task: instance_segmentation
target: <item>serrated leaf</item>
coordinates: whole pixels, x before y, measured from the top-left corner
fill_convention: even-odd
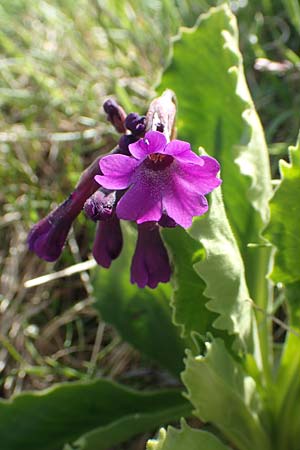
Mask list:
[[[265,235],[276,248],[274,265],[271,277],[274,281],[284,283],[288,309],[289,329],[285,340],[274,389],[273,404],[275,420],[281,424],[277,438],[278,444],[296,450],[299,444],[295,444],[299,435],[297,429],[300,425],[299,420],[293,419],[297,413],[297,400],[300,396],[300,355],[299,351],[300,339],[300,242],[299,230],[300,210],[299,202],[300,189],[300,136],[296,146],[289,148],[290,156],[290,163],[280,161],[280,168],[282,180],[275,192],[270,204],[271,214],[270,224],[265,231]]]
[[[271,219],[269,224],[264,233],[266,237],[276,248],[274,266],[270,277],[276,282],[280,282],[286,284],[293,283],[300,280],[300,234],[299,230],[300,218],[300,206],[299,202],[300,194],[300,136],[296,147],[290,147],[290,163],[283,161],[280,162],[280,169],[282,180],[275,192],[270,204],[271,214]]]
[[[62,384],[42,392],[29,392],[20,394],[9,401],[0,400],[0,425],[1,447],[6,450],[51,450],[61,450],[64,444],[71,443],[76,440],[83,434],[97,428],[99,440],[97,450],[105,449],[139,432],[153,429],[162,423],[177,419],[183,415],[189,414],[190,406],[177,390],[165,390],[149,392],[139,392],[106,380],[101,379],[93,382]],[[107,429],[111,429],[113,433],[107,433]]]
[[[243,263],[238,248],[227,219],[222,199],[221,189],[219,188],[211,193],[211,199],[209,211],[202,219],[195,220],[190,231],[191,235],[203,245],[206,255],[205,259],[195,264],[195,270],[204,281],[206,285],[204,294],[210,301],[206,304],[210,310],[219,314],[213,325],[217,328],[222,330],[226,330],[231,334],[236,334],[241,343],[248,343],[248,350],[252,349],[250,342],[252,312],[251,305],[249,301],[250,297],[246,283]]]
[[[191,428],[183,420],[181,423],[181,429],[176,429],[172,427],[168,427],[167,432],[164,428],[160,429],[157,439],[152,439],[147,442],[147,450],[229,450],[229,448],[225,445],[214,435],[208,432]]]
[[[195,408],[195,413],[200,420],[210,423],[217,427],[233,446],[240,450],[270,450],[270,442],[260,418],[261,410],[261,403],[254,379],[247,375],[240,364],[233,359],[226,349],[224,343],[218,339],[207,345],[207,356],[194,357],[190,352],[186,362],[186,369],[182,377],[188,391],[188,397]]]
[[[175,277],[177,287],[173,301],[175,311],[174,315],[177,323],[181,324],[186,332],[196,332],[202,335],[213,330],[212,326],[216,329],[226,331],[230,334],[236,335],[240,345],[244,347],[248,344],[248,349],[251,349],[251,324],[252,312],[245,278],[243,262],[226,217],[220,187],[211,194],[209,211],[204,217],[195,220],[189,232],[193,239],[183,230],[165,230],[164,236],[170,248],[176,263]],[[205,257],[199,258],[197,263],[197,256],[204,250]]]
[[[74,442],[70,448],[67,447],[63,450],[106,450],[110,448],[113,443],[125,441],[132,436],[132,430],[134,430],[134,434],[142,433],[146,431],[153,431],[157,425],[166,421],[166,413],[165,409],[160,411],[151,413],[143,413],[130,415],[119,420],[107,426],[95,429],[90,432],[85,434],[81,438]],[[189,414],[188,408],[181,410],[181,415]],[[180,411],[178,410],[178,419],[180,416]]]
[[[173,229],[165,229],[163,232],[164,239],[172,255],[172,260],[174,267],[174,273],[173,277],[174,283],[174,294],[172,302],[174,309],[174,322],[181,327],[181,332],[184,337],[189,338],[194,331],[203,336],[211,329],[211,324],[216,320],[217,315],[206,308],[208,298],[203,295],[205,288],[205,284],[202,279],[198,276],[193,266],[198,260],[202,260],[205,256],[204,248],[195,240],[182,228],[177,227]]]
[[[109,270],[101,269],[96,269],[93,284],[94,284],[96,301],[95,305],[99,310],[103,319],[116,327],[122,338],[131,344],[141,352],[157,362],[176,376],[184,369],[183,361],[185,345],[185,341],[180,338],[180,331],[172,322],[172,314],[169,302],[171,291],[169,284],[160,284],[155,290],[147,288],[141,289],[130,283],[130,266],[135,244],[136,234],[130,227],[123,226],[124,248],[121,255],[112,265]]]
[[[182,30],[181,36],[175,41],[171,61],[161,80],[159,91],[169,88],[173,89],[178,99],[178,133],[180,138],[189,141],[195,151],[200,145],[211,155],[216,157],[221,164],[221,174],[223,185],[224,202],[230,225],[237,240],[245,264],[248,284],[252,298],[256,300],[257,281],[256,276],[258,261],[261,265],[262,277],[267,271],[268,258],[261,257],[259,248],[248,248],[248,242],[257,243],[261,242],[260,232],[268,220],[268,202],[271,192],[271,184],[267,149],[262,129],[247,87],[242,65],[242,59],[238,47],[238,33],[236,21],[228,6],[224,5],[217,8],[213,8],[206,14],[202,15],[194,28]]]

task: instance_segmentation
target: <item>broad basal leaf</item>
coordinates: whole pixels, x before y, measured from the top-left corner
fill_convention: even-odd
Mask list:
[[[267,450],[271,448],[268,436],[260,417],[261,411],[261,403],[257,391],[255,381],[244,372],[242,366],[231,357],[221,340],[217,339],[207,345],[207,352],[206,356],[193,357],[191,353],[187,357],[186,369],[183,375],[183,380],[188,390],[188,397],[195,408],[195,413],[201,421],[210,423],[217,427],[233,446],[239,450]]]
[[[181,327],[182,335],[188,338],[195,332],[203,336],[212,329],[212,323],[217,319],[217,314],[207,309],[206,304],[209,300],[203,293],[205,289],[205,282],[199,277],[194,269],[194,264],[205,257],[205,253],[203,247],[199,245],[199,241],[195,240],[181,228],[178,227],[173,229],[163,230],[163,236],[172,254],[172,260],[174,268],[174,273],[173,277],[174,283],[174,294],[172,304],[174,307],[174,322]],[[192,339],[191,341],[189,347],[193,347]]]
[[[190,404],[184,400],[178,391],[140,392],[132,390],[106,380],[99,380],[91,383],[76,383],[62,384],[45,391],[33,393],[23,393],[8,401],[0,401],[0,434],[1,448],[7,450],[62,450],[64,444],[75,441],[83,434],[97,429],[97,447],[81,447],[87,449],[106,450],[111,446],[137,433],[152,429],[164,423],[177,419],[190,413]]]
[[[213,329],[225,330],[230,334],[235,334],[239,343],[245,346],[246,341],[250,350],[251,319],[252,314],[248,291],[245,279],[243,262],[226,217],[220,188],[212,192],[209,211],[204,217],[195,220],[190,232],[193,239],[183,230],[165,230],[164,236],[175,261],[175,272],[176,288],[173,302],[176,322],[182,324],[185,331],[191,332],[195,331],[202,335]]]
[[[271,213],[270,225],[265,229],[265,235],[276,248],[274,265],[271,276],[274,281],[284,283],[288,308],[289,330],[287,334],[277,375],[276,384],[274,391],[274,413],[276,417],[276,421],[282,425],[278,431],[278,440],[282,445],[286,442],[287,448],[294,448],[290,442],[296,440],[291,419],[297,412],[296,398],[300,396],[300,304],[300,235],[299,231],[300,215],[300,206],[299,202],[300,192],[300,137],[296,147],[290,147],[290,162],[280,161],[280,169],[282,179],[270,203]],[[298,426],[300,426],[300,421],[297,421]]]
[[[63,450],[106,450],[110,449],[112,444],[116,442],[121,442],[126,440],[132,436],[132,430],[134,430],[134,434],[142,433],[146,431],[154,431],[158,424],[166,422],[166,410],[164,409],[159,411],[148,413],[142,413],[129,415],[109,425],[97,428],[85,434],[71,445],[67,445]],[[187,404],[186,407],[181,409],[181,415],[185,416],[186,414],[190,415],[190,409]],[[179,408],[177,412],[179,419],[180,413]]]
[[[147,442],[147,450],[229,450],[229,448],[225,445],[214,435],[208,432],[190,428],[183,420],[181,423],[181,429],[176,429],[172,427],[168,427],[167,432],[164,428],[160,429],[157,439],[152,439]]]
[[[156,361],[178,377],[183,367],[183,361],[185,342],[179,336],[180,330],[172,324],[170,302],[171,290],[169,285],[160,284],[155,290],[147,288],[141,289],[130,283],[130,265],[136,238],[134,230],[123,226],[124,240],[124,248],[121,255],[112,265],[109,270],[99,269],[95,270],[94,283],[96,301],[95,305],[100,311],[102,318],[109,323],[113,324],[123,338],[144,354]]]
[[[262,129],[247,87],[243,70],[241,54],[238,49],[238,34],[236,21],[227,5],[212,9],[206,14],[202,15],[193,29],[183,29],[181,34],[175,42],[170,65],[164,73],[159,87],[159,91],[169,88],[173,89],[178,99],[178,130],[179,138],[189,141],[195,150],[200,146],[204,147],[208,154],[216,157],[221,164],[222,187],[226,212],[244,260],[251,297],[256,300],[258,282],[261,290],[262,283],[257,281],[257,267],[260,263],[260,276],[262,280],[267,270],[267,262],[258,247],[247,248],[248,243],[261,243],[260,233],[262,228],[268,221],[268,202],[271,190],[268,155]],[[265,307],[261,298],[257,300],[261,307]]]
[[[205,282],[206,286],[204,293],[206,297],[211,300],[206,304],[209,309],[220,314],[214,323],[214,326],[222,330],[226,330],[231,334],[236,334],[241,342],[248,342],[248,351],[252,350],[249,337],[251,332],[251,324],[252,312],[249,300],[249,294],[245,279],[244,266],[235,240],[227,220],[222,199],[221,190],[217,189],[211,195],[211,200],[209,212],[201,219],[197,219],[194,223],[190,231],[191,235],[201,243],[205,249],[206,255],[205,259],[195,264],[195,270]]]
[[[285,284],[292,283],[300,280],[300,234],[299,230],[300,218],[300,137],[296,147],[290,147],[290,163],[283,161],[280,162],[280,168],[282,180],[277,189],[270,203],[271,215],[270,223],[265,231],[265,235],[269,241],[273,243],[277,250],[275,256],[274,268],[271,277],[276,282],[281,282]]]

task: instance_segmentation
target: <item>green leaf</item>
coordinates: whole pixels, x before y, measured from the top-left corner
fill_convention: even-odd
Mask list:
[[[298,435],[296,431],[299,421],[290,419],[297,414],[296,398],[300,398],[300,354],[299,350],[300,340],[300,239],[299,232],[300,210],[299,202],[300,190],[300,135],[297,145],[289,148],[290,162],[280,161],[281,181],[270,203],[271,213],[271,221],[265,232],[265,236],[276,248],[274,265],[271,277],[274,281],[285,284],[285,289],[289,322],[289,330],[287,334],[283,349],[274,389],[273,404],[274,414],[276,422],[281,424],[277,438],[279,445],[294,449],[298,448],[292,442],[296,442]]]
[[[299,431],[300,427],[299,410],[300,388],[300,288],[300,281],[286,286],[286,297],[288,305],[289,325],[289,330],[286,337],[278,370],[272,398],[272,407],[276,423],[281,423],[277,431],[277,436],[278,448],[288,448],[292,450],[297,450],[299,443],[298,439],[300,435]]]
[[[171,289],[169,284],[160,284],[155,290],[147,288],[141,289],[130,283],[130,274],[129,270],[134,248],[136,235],[135,230],[123,226],[124,248],[121,255],[108,270],[98,268],[95,273],[94,282],[96,301],[95,305],[99,310],[103,319],[107,322],[114,325],[124,340],[130,343],[141,352],[159,363],[177,377],[183,369],[183,362],[185,343],[179,336],[179,330],[172,322],[169,300],[171,296]]]
[[[300,206],[299,202],[300,192],[300,136],[296,147],[290,147],[290,164],[284,161],[280,161],[280,169],[282,180],[275,192],[270,204],[271,214],[271,219],[269,224],[264,233],[266,237],[276,248],[274,267],[271,276],[274,281],[286,284],[293,283],[300,280],[300,235],[299,231],[300,215]]]
[[[33,393],[29,392],[21,394],[9,401],[0,401],[0,425],[1,447],[6,450],[50,450],[61,450],[64,444],[77,440],[81,435],[97,428],[98,437],[97,450],[105,450],[109,447],[137,433],[153,429],[163,422],[167,422],[189,414],[190,406],[177,390],[167,390],[148,392],[140,392],[129,389],[110,381],[102,379],[94,382],[62,384],[45,391]]]
[[[183,230],[168,230],[163,233],[175,260],[175,277],[178,288],[175,292],[173,303],[175,310],[175,320],[190,332],[195,331],[203,336],[208,331],[212,331],[212,324],[215,329],[224,330],[230,334],[234,334],[241,345],[245,347],[246,341],[250,350],[251,346],[251,324],[252,312],[244,274],[244,266],[236,243],[227,220],[220,189],[220,187],[210,195],[210,207],[208,213],[203,217],[195,220],[190,231],[192,238]],[[205,257],[203,260],[203,248],[205,252]]]
[[[260,232],[267,222],[269,214],[268,203],[271,193],[271,184],[267,149],[261,125],[248,90],[242,66],[242,58],[238,48],[238,32],[235,18],[226,4],[220,7],[210,9],[208,13],[201,16],[193,29],[184,29],[174,44],[172,58],[169,66],[163,75],[159,88],[160,92],[167,88],[173,89],[178,99],[178,133],[180,138],[189,141],[195,150],[200,146],[204,147],[207,153],[217,158],[221,164],[222,187],[226,212],[245,263],[251,297],[256,300],[257,291],[262,292],[257,287],[257,265],[261,264],[262,278],[267,271],[267,262],[261,257],[259,248],[249,248],[248,243],[261,243]]]
[[[182,335],[186,338],[190,338],[194,331],[203,336],[211,329],[211,325],[216,319],[218,315],[205,308],[208,298],[204,296],[205,284],[201,278],[199,277],[194,269],[194,264],[205,257],[205,252],[199,242],[195,240],[182,228],[177,227],[173,229],[165,229],[163,232],[164,239],[172,255],[172,259],[174,267],[174,273],[173,277],[174,283],[174,295],[172,301],[172,305],[174,309],[174,320],[176,324],[180,326]],[[193,342],[191,341],[189,346],[193,348]]]
[[[172,427],[168,427],[167,432],[164,428],[160,429],[159,434],[157,439],[149,440],[147,444],[147,450],[229,450],[229,447],[225,446],[216,436],[208,432],[190,428],[183,420],[181,423],[181,429],[176,429]]]
[[[204,294],[211,300],[206,304],[209,309],[220,314],[214,323],[214,326],[222,330],[226,330],[231,334],[236,334],[242,343],[248,342],[248,349],[250,352],[251,346],[249,337],[251,333],[252,311],[249,299],[249,294],[245,279],[244,266],[238,248],[227,219],[222,199],[220,187],[211,194],[211,200],[209,212],[201,219],[195,220],[190,232],[193,237],[201,242],[206,252],[206,258],[202,261],[195,264],[195,269],[200,276],[206,283],[206,288]]]
[[[242,58],[238,48],[238,31],[236,21],[228,6],[225,4],[216,8],[211,8],[207,14],[202,15],[193,29],[182,29],[181,35],[175,41],[169,66],[164,73],[158,89],[160,92],[167,88],[174,90],[178,100],[178,138],[189,141],[195,150],[200,146],[204,147],[206,152],[219,160],[221,167],[222,188],[224,205],[229,224],[224,225],[227,231],[231,228],[238,245],[245,269],[245,275],[250,297],[260,309],[267,310],[270,302],[268,282],[266,278],[269,268],[270,252],[261,236],[261,232],[269,220],[269,199],[271,195],[271,183],[268,154],[263,131],[248,89],[242,65]],[[270,342],[268,334],[270,323],[264,319],[263,325],[258,328],[261,356],[265,375],[270,378]],[[230,332],[239,330],[239,318],[243,316],[242,310],[249,308],[240,301],[247,298],[243,280],[240,291],[237,284],[235,289],[240,294],[235,309],[239,314],[226,319]],[[219,270],[210,276],[210,283],[221,293],[222,287],[219,281]],[[240,283],[244,274],[234,271],[231,283]],[[222,297],[216,297],[213,303],[218,309],[222,309]],[[241,326],[243,335],[247,334],[245,324],[248,320],[248,312]],[[223,261],[227,248],[214,249],[222,255],[220,261]],[[237,260],[232,263],[235,268],[242,268],[239,255]],[[217,324],[224,325],[225,315]],[[233,307],[234,297],[230,307],[227,311]],[[261,322],[261,316],[257,315],[257,319]],[[221,220],[218,229],[221,233]],[[221,263],[217,267],[222,270]],[[232,248],[229,252],[232,258]]]
[[[295,27],[298,33],[300,34],[300,5],[298,0],[283,0],[283,3],[288,14],[290,20]]]
[[[270,450],[270,443],[265,429],[266,425],[262,423],[260,416],[262,407],[254,379],[247,375],[240,364],[233,359],[226,349],[224,344],[219,338],[207,344],[207,353],[205,357],[201,356],[195,357],[189,353],[186,363],[186,368],[182,378],[188,390],[188,397],[196,409],[195,413],[201,421],[210,423],[217,427],[235,448],[242,450]]]

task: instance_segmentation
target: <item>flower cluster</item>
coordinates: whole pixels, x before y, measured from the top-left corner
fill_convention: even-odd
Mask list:
[[[159,228],[179,226],[186,228],[191,226],[193,217],[202,215],[208,210],[208,204],[205,196],[222,182],[217,176],[219,165],[216,160],[208,156],[198,156],[192,151],[189,143],[175,139],[169,142],[161,131],[145,131],[146,119],[133,112],[127,116],[119,105],[110,100],[103,105],[109,119],[118,131],[127,133],[121,137],[117,150],[113,153],[98,159],[84,173],[76,189],[70,197],[54,211],[32,228],[28,238],[29,247],[40,257],[48,261],[54,261],[59,257],[72,222],[83,208],[89,218],[97,222],[97,228],[93,251],[94,258],[100,266],[108,268],[113,260],[119,256],[123,243],[120,219],[135,222],[137,226],[138,235],[136,247],[131,266],[131,281],[141,287],[155,288],[159,282],[169,282],[171,272],[169,258],[160,235]]]

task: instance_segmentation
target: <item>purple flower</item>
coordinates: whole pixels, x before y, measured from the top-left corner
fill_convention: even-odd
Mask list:
[[[111,264],[112,260],[116,259],[119,255],[121,251],[123,245],[123,241],[120,223],[119,219],[114,215],[109,219],[105,220],[98,223],[93,249],[93,255],[97,263],[102,267],[109,268]]]
[[[116,154],[107,156],[101,159],[100,166],[103,175],[96,175],[95,180],[105,188],[121,190],[129,188],[118,202],[116,210],[117,216],[121,219],[135,221],[139,224],[151,221],[159,222],[164,212],[179,225],[185,228],[191,226],[193,217],[202,215],[207,211],[208,205],[205,195],[221,184],[221,180],[216,177],[220,167],[216,160],[208,156],[198,156],[192,151],[189,143],[178,140],[172,140],[168,144],[165,135],[157,131],[150,131],[141,139],[128,146],[132,156]]]
[[[138,225],[138,236],[137,243],[131,266],[131,282],[136,283],[138,287],[143,288],[148,285],[151,288],[155,288],[159,282],[166,282],[170,281],[171,271],[168,255],[159,233],[159,227],[153,221]]]
[[[85,202],[99,187],[94,178],[95,174],[99,172],[99,157],[83,172],[75,189],[68,199],[66,200],[47,216],[32,227],[27,238],[27,242],[30,250],[34,252],[41,258],[47,261],[55,261],[61,254],[64,244],[73,221],[81,211]]]
[[[71,201],[71,196],[55,210],[46,217],[33,226],[29,233],[27,241],[30,250],[36,253],[41,258],[52,263],[60,256],[66,239],[75,216],[74,214],[66,213],[66,212]]]

